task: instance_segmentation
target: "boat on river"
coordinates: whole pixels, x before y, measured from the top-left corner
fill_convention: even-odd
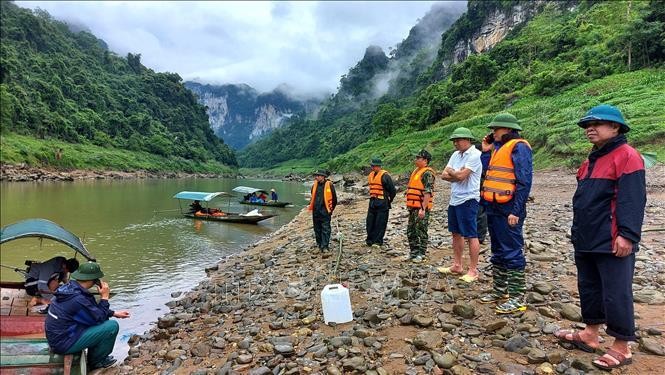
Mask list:
[[[25,291],[23,282],[0,281],[0,374],[60,374],[65,373],[65,356],[54,354],[50,351],[45,335],[44,327],[45,315],[29,307],[30,298]],[[48,239],[64,244],[88,260],[95,262],[95,258],[91,255],[77,236],[57,224],[45,219],[28,219],[3,227],[0,232],[0,244],[24,238]],[[68,357],[73,361],[68,363],[69,373],[74,375],[87,373],[85,354],[72,357]],[[11,268],[20,273],[26,272],[20,268],[3,265],[3,267]]]
[[[180,200],[184,200],[204,202],[206,205],[194,210],[190,208],[186,212],[180,205],[180,210],[183,216],[190,218],[223,222],[249,224],[256,224],[261,221],[277,216],[273,214],[266,214],[262,213],[257,210],[253,210],[247,213],[238,213],[225,211],[219,208],[209,208],[209,202],[213,199],[219,197],[230,197],[230,194],[223,192],[201,192],[183,191],[176,194],[173,198]]]
[[[269,200],[263,201],[253,202],[249,200],[249,196],[253,194],[264,194],[267,196],[271,195],[268,191],[251,187],[243,186],[237,186],[232,191],[243,194],[244,199],[239,201],[239,203],[247,205],[252,205],[270,207],[277,207],[282,208],[293,203],[290,202],[276,201]]]

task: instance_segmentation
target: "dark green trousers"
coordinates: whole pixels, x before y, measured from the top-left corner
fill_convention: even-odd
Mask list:
[[[80,352],[84,349],[88,348],[87,362],[89,366],[95,366],[104,360],[113,350],[115,340],[119,330],[119,324],[114,320],[108,320],[103,323],[86,329],[83,334],[72,346],[65,354],[71,354]]]
[[[407,234],[410,250],[410,257],[415,257],[419,255],[424,257],[426,255],[428,239],[428,226],[430,214],[430,211],[425,211],[425,215],[423,219],[418,218],[418,209],[409,209],[409,213],[407,230]]]

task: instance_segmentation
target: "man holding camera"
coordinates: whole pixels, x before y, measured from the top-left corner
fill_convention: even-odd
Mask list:
[[[101,280],[104,275],[97,263],[89,262],[81,265],[76,272],[72,273],[70,282],[59,287],[49,308],[45,323],[46,336],[50,347],[57,354],[73,354],[88,348],[87,360],[90,369],[104,368],[112,366],[116,361],[110,354],[113,350],[114,343],[119,330],[119,324],[114,320],[109,320],[110,317],[123,318],[129,318],[129,311],[112,311],[108,301],[110,294],[110,289],[107,283]],[[99,290],[100,299],[98,303],[88,289],[97,286]]]

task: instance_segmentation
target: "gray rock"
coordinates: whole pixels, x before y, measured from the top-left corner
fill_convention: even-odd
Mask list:
[[[342,375],[342,373],[337,367],[333,365],[330,365],[326,367],[326,370],[327,374],[332,375]]]
[[[419,314],[414,316],[413,315],[412,322],[422,327],[427,327],[433,324],[433,319],[431,316],[427,316]]]
[[[437,331],[424,331],[417,334],[413,341],[414,346],[419,349],[424,350],[431,350],[437,348],[442,345],[443,341],[442,335]]]
[[[263,367],[256,368],[249,371],[249,375],[265,375],[272,374],[272,372],[268,367],[262,366]]]
[[[547,355],[544,351],[537,348],[532,348],[529,352],[527,356],[527,359],[529,363],[534,364],[539,364],[545,362],[547,359]]]
[[[453,367],[455,365],[456,359],[454,355],[450,353],[445,353],[442,355],[436,352],[431,352],[432,357],[436,364],[440,367],[445,369],[449,369]]]
[[[210,353],[211,349],[210,345],[200,342],[195,345],[194,346],[191,350],[192,355],[198,357],[207,357]]]
[[[545,298],[540,293],[536,292],[529,292],[528,294],[527,292],[526,299],[527,303],[541,303],[545,301]]]
[[[562,317],[569,320],[579,322],[582,320],[581,312],[580,308],[573,304],[569,303],[564,303],[561,307],[559,311]]]
[[[253,357],[252,354],[242,354],[237,357],[237,362],[240,364],[247,364],[252,362],[253,361]]]
[[[500,319],[499,320],[495,320],[485,325],[484,327],[487,332],[493,332],[502,328],[506,326],[508,322],[506,321],[508,320]]]
[[[475,314],[475,310],[474,306],[466,303],[458,303],[453,306],[453,313],[464,318],[469,319],[473,318]]]
[[[292,345],[290,344],[279,344],[274,346],[274,351],[277,353],[284,355],[289,355],[294,353],[294,349]]]
[[[348,371],[353,370],[360,371],[364,371],[366,370],[365,361],[363,357],[359,356],[356,357],[348,358],[343,361],[342,365],[343,369]]]
[[[177,319],[174,315],[166,315],[164,316],[159,318],[158,321],[157,326],[160,328],[167,328],[175,326]]]
[[[542,281],[541,282],[537,282],[533,284],[532,290],[539,293],[543,295],[548,295],[553,289],[554,291],[554,287],[551,283]]]
[[[408,300],[412,299],[415,293],[414,292],[412,288],[404,287],[400,288],[398,288],[394,290],[393,290],[392,294],[393,296],[402,300]]]
[[[572,361],[571,366],[572,368],[586,372],[589,372],[597,368],[592,364],[592,363],[590,359],[578,358],[576,358]]]
[[[521,350],[522,348],[529,347],[530,345],[529,341],[524,337],[520,335],[515,335],[506,341],[503,347],[505,351],[513,352],[517,352]]]
[[[639,346],[640,350],[653,354],[660,356],[665,356],[665,350],[661,344],[656,340],[652,338],[644,337],[639,339]]]

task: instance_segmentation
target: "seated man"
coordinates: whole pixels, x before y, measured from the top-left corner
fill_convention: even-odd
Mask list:
[[[119,324],[114,320],[109,320],[110,317],[123,318],[129,318],[129,311],[112,311],[108,301],[110,294],[110,289],[107,283],[100,280],[104,275],[97,263],[89,262],[80,266],[78,270],[71,275],[72,280],[57,289],[53,300],[49,308],[45,323],[46,337],[51,348],[57,354],[73,354],[88,348],[87,362],[90,369],[103,368],[112,366],[116,361],[110,354],[113,350],[114,343],[119,330]],[[88,289],[96,285],[98,286],[100,299],[98,303]]]
[[[27,295],[34,296],[29,305],[33,306],[39,304],[49,304],[53,297],[52,292],[56,290],[60,282],[68,282],[68,273],[73,272],[78,268],[79,263],[75,258],[67,259],[61,255],[44,262],[31,262],[26,274],[25,288]]]
[[[190,213],[195,213],[203,210],[203,208],[198,200],[194,200],[193,203],[190,204]]]

